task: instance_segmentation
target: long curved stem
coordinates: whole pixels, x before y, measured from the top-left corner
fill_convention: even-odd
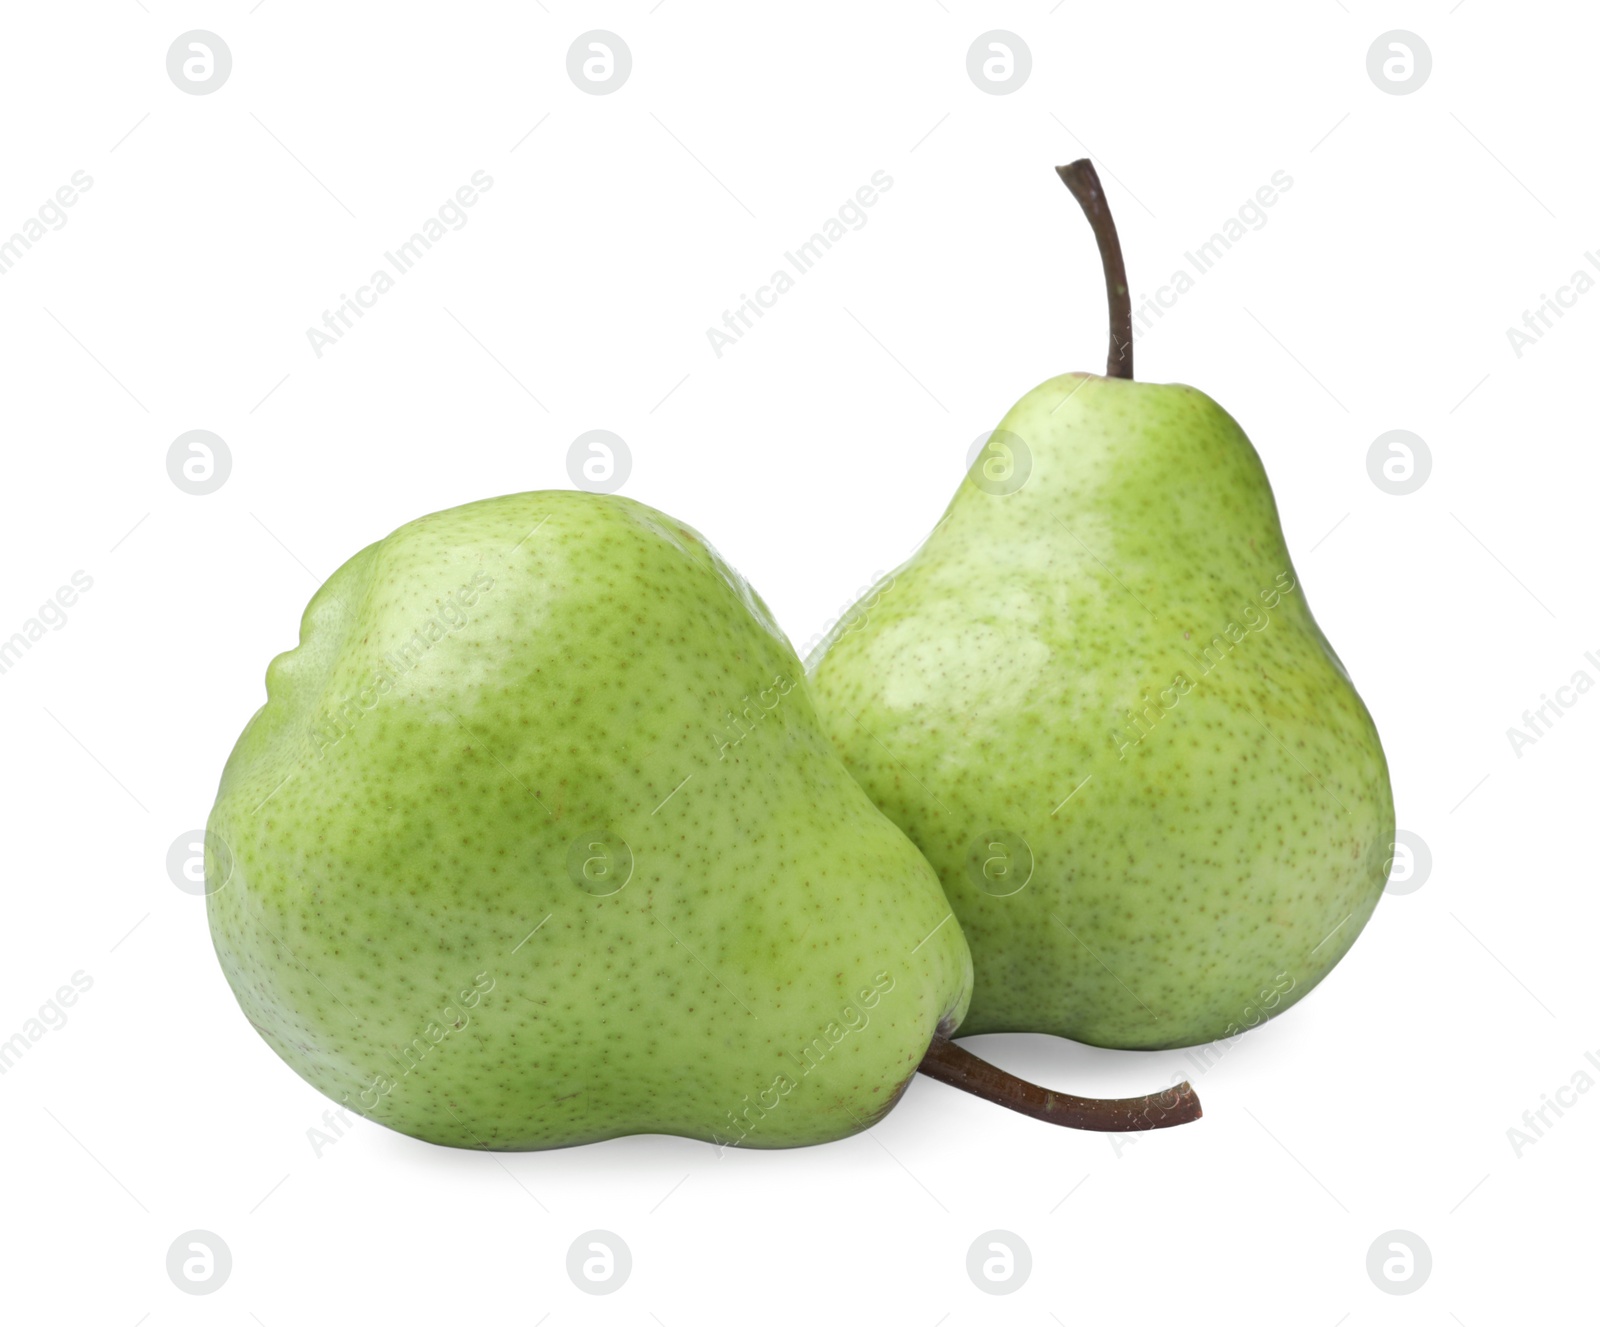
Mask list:
[[[1077,200],[1091,224],[1101,255],[1107,290],[1109,322],[1109,342],[1106,377],[1133,379],[1133,347],[1131,303],[1120,242],[1101,183],[1090,159],[1084,158],[1056,168],[1058,175]]]
[[[937,1080],[1033,1118],[1061,1126],[1101,1132],[1128,1132],[1170,1127],[1200,1119],[1202,1112],[1199,1100],[1188,1082],[1149,1097],[1119,1099],[1092,1099],[1054,1092],[1016,1077],[983,1060],[945,1038],[935,1036],[918,1070]]]

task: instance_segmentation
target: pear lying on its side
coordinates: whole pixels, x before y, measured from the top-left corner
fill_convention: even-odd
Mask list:
[[[226,976],[252,1024],[290,1066],[332,1099],[396,1129],[440,1144],[499,1149],[545,1148],[649,1131],[775,1148],[842,1137],[872,1124],[897,1100],[937,1033],[959,1023],[970,991],[970,956],[931,869],[850,778],[817,725],[796,656],[758,596],[691,528],[628,499],[548,491],[498,498],[422,517],[354,556],[319,590],[305,613],[300,644],[269,667],[267,700],[233,750],[210,821],[211,933]]]
[[[1126,283],[1112,232],[1107,274],[1115,310],[1110,375],[1064,374],[1031,390],[1005,415],[936,529],[911,560],[876,587],[810,659],[818,712],[861,784],[934,864],[973,950],[976,989],[961,1033],[1040,1030],[1107,1047],[1162,1048],[1232,1036],[1287,1008],[1314,988],[1351,945],[1374,908],[1388,873],[1395,820],[1386,763],[1373,722],[1312,615],[1290,561],[1264,467],[1242,430],[1214,401],[1190,387],[1132,382]],[[1087,162],[1061,169],[1075,191],[1088,190],[1104,250],[1110,222]]]

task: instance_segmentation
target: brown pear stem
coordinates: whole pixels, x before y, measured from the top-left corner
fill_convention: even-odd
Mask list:
[[[1133,347],[1131,303],[1119,237],[1098,175],[1089,159],[1084,158],[1056,168],[1058,175],[1079,203],[1090,223],[1100,251],[1107,289],[1109,321],[1109,343],[1106,377],[1133,379]]]
[[[1050,1091],[1009,1074],[943,1037],[935,1037],[919,1067],[919,1071],[937,1080],[1033,1118],[1061,1126],[1101,1132],[1128,1132],[1170,1127],[1193,1121],[1202,1116],[1200,1101],[1187,1081],[1169,1090],[1151,1096],[1121,1099],[1091,1099]]]

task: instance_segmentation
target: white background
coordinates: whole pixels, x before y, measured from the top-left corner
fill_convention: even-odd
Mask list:
[[[1600,650],[1593,590],[1595,293],[1518,357],[1506,332],[1600,247],[1593,162],[1595,14],[1482,0],[1231,5],[1019,3],[390,5],[104,3],[6,5],[0,52],[0,236],[18,227],[79,169],[94,185],[0,280],[5,442],[0,638],[82,569],[94,586],[0,681],[6,843],[0,1040],[19,1030],[79,970],[93,987],[0,1078],[8,1319],[75,1323],[616,1322],[1230,1322],[1487,1324],[1591,1317],[1599,1091],[1583,1096],[1519,1155],[1506,1134],[1596,1055],[1593,691],[1519,757],[1506,732]],[[1200,1072],[1179,1053],[1094,1052],[1050,1037],[985,1037],[973,1048],[1053,1086],[1096,1095],[1148,1091],[1187,1071],[1206,1104],[1202,1123],[1133,1141],[1052,1130],[921,1079],[881,1127],[810,1152],[726,1154],[682,1138],[642,1137],[556,1153],[494,1156],[434,1149],[361,1121],[318,1155],[308,1137],[327,1105],[249,1030],[212,955],[202,903],[168,879],[168,846],[204,822],[223,762],[316,583],[361,546],[423,512],[502,492],[568,486],[567,447],[586,429],[614,429],[634,456],[625,492],[695,524],[755,583],[800,646],[923,538],[959,481],[968,444],[1043,377],[1104,362],[1104,291],[1089,229],[1050,168],[1087,152],[1101,165],[1137,292],[1157,285],[1280,169],[1294,186],[1138,346],[1138,377],[1199,385],[1237,416],[1266,460],[1304,591],[1379,722],[1401,821],[1433,854],[1422,888],[1384,899],[1355,949],[1314,995]],[[719,360],[705,333],[879,169],[895,183],[855,230]],[[305,333],[479,169],[495,181],[476,207],[334,347],[317,358]],[[597,1227],[627,1241],[633,1275],[608,1298],[580,1294],[564,1269],[571,1241]],[[1027,1242],[1033,1275],[1007,1298],[980,1294],[965,1270],[973,1239],[999,1228]],[[234,1270],[212,1296],[180,1294],[165,1270],[168,1245],[195,1228],[226,1241]],[[194,27],[225,39],[234,69],[219,91],[189,96],[167,77],[167,47]],[[634,65],[618,92],[589,96],[566,75],[567,48],[590,28],[620,34]],[[1368,478],[1368,447],[1391,428],[1420,434],[1434,462],[1421,490],[1396,498]],[[1382,1294],[1365,1270],[1369,1245],[1395,1228],[1422,1237],[1434,1269],[1414,1295]],[[197,498],[168,479],[167,448],[191,428],[220,434],[233,458],[228,482]],[[1420,91],[1390,96],[1367,76],[1367,49],[1391,28],[1422,36],[1434,65]],[[1033,73],[1009,96],[980,91],[965,68],[973,39],[999,27],[1027,42]]]

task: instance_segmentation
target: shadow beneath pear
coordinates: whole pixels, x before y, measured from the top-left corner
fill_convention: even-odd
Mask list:
[[[1045,1033],[992,1033],[956,1038],[962,1046],[1013,1074],[1053,1090],[1093,1097],[1124,1097],[1156,1092],[1187,1080],[1205,1102],[1205,1086],[1216,1088],[1222,1068],[1246,1072],[1272,1054],[1272,1046],[1282,1034],[1270,1021],[1235,1038],[1194,1047],[1157,1050],[1117,1050],[1091,1046]]]
[[[638,1134],[603,1141],[542,1150],[514,1151],[451,1147],[430,1143],[375,1125],[376,1144],[391,1159],[416,1171],[461,1174],[476,1171],[492,1172],[504,1181],[502,1166],[522,1175],[530,1158],[538,1158],[538,1169],[549,1176],[615,1174],[635,1177],[656,1170],[681,1174],[685,1164],[702,1164],[717,1153],[716,1145],[667,1134]]]

